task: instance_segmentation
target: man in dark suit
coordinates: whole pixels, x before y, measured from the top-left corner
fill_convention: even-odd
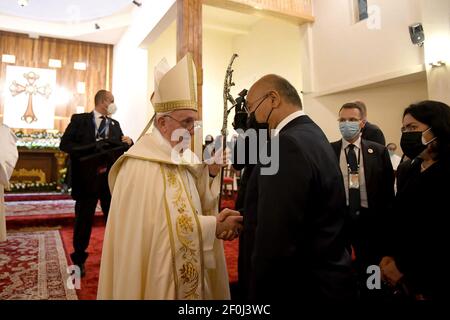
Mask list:
[[[70,169],[72,185],[72,196],[75,201],[75,219],[73,243],[74,251],[71,255],[72,262],[80,267],[82,276],[85,272],[84,265],[88,255],[86,251],[89,243],[96,208],[99,198],[106,221],[109,210],[111,198],[107,178],[109,170],[116,159],[133,144],[129,137],[123,135],[119,122],[110,118],[111,114],[115,112],[114,98],[110,91],[100,90],[95,96],[95,108],[93,112],[73,115],[69,124],[61,140],[60,149],[70,155]]]
[[[385,137],[381,129],[376,125],[369,122],[368,123],[367,116],[367,108],[364,102],[360,101],[355,101],[354,103],[359,105],[363,113],[363,114],[362,118],[365,123],[365,124],[362,130],[362,138],[366,140],[370,140],[371,141],[376,142],[384,146],[386,145],[386,142]]]
[[[343,138],[331,144],[336,154],[336,161],[340,166],[345,187],[348,210],[349,214],[346,228],[357,259],[353,262],[356,277],[358,281],[361,298],[365,298],[369,294],[373,296],[367,287],[366,282],[368,277],[367,268],[372,265],[378,265],[380,261],[380,222],[391,210],[394,198],[394,173],[387,148],[380,144],[361,138],[361,132],[365,124],[363,120],[363,110],[359,104],[351,102],[343,105],[339,112],[339,127]]]
[[[345,215],[345,193],[340,170],[329,142],[320,128],[307,116],[303,113],[300,97],[294,87],[285,79],[276,75],[267,75],[256,82],[249,91],[248,98],[249,119],[261,124],[267,124],[272,131],[271,145],[279,145],[279,150],[273,149],[270,166],[279,168],[275,173],[266,171],[268,167],[260,164],[256,166],[248,183],[245,208],[244,226],[247,236],[254,235],[253,244],[248,246],[253,248],[247,260],[251,265],[249,285],[251,299],[294,301],[315,300],[340,301],[353,298],[349,246],[343,235],[343,230]]]

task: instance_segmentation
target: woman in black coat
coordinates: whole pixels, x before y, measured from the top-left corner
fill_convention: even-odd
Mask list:
[[[385,219],[385,225],[388,230],[385,246],[385,255],[380,264],[383,280],[400,293],[415,300],[442,300],[450,298],[450,278],[448,274],[448,270],[450,235],[450,211],[448,206],[450,197],[450,107],[444,103],[433,101],[424,101],[410,106],[404,111],[401,144],[404,153],[410,159],[402,163],[398,168],[397,185],[394,215]]]

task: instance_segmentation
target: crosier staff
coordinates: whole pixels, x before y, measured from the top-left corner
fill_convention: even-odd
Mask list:
[[[226,150],[227,133],[228,133],[227,127],[228,125],[228,116],[231,109],[236,105],[236,101],[232,96],[230,92],[230,88],[235,85],[232,79],[233,73],[232,65],[235,59],[238,56],[235,52],[232,56],[227,68],[224,82],[223,95],[224,104],[223,111],[223,125],[221,130],[222,140],[222,149],[224,153]],[[219,198],[219,212],[220,212],[224,174],[224,166],[221,169],[221,178]],[[233,107],[228,110],[228,103],[229,101]]]

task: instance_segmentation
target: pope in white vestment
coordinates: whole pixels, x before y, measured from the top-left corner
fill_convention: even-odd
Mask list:
[[[222,241],[216,237],[217,212],[220,187],[220,174],[214,178],[210,177],[208,166],[199,162],[193,153],[188,149],[182,153],[174,151],[173,146],[155,125],[151,133],[144,136],[115,163],[109,175],[109,182],[112,195],[111,207],[105,234],[98,290],[98,299],[230,299],[228,276]],[[172,125],[183,122],[175,118],[181,113],[170,113],[176,110],[197,110],[189,101],[195,100],[195,93],[186,99],[176,99],[164,98],[164,77],[160,82],[153,102],[156,113],[156,120],[162,118]],[[186,75],[192,79],[193,65],[191,57],[187,56],[164,75],[173,86],[174,79],[184,79],[182,70],[188,70]],[[188,83],[187,96],[191,91],[193,83]],[[183,84],[180,84],[176,92],[182,91]],[[181,103],[172,103],[173,100],[184,101]]]
[[[18,153],[16,145],[16,137],[6,125],[0,124],[0,147],[1,151],[0,156],[0,241],[6,241],[6,235],[7,237],[6,228],[5,214],[4,199],[4,188],[9,185],[9,181],[18,158]]]

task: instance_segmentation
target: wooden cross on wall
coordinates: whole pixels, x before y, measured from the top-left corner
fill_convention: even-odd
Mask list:
[[[27,80],[27,84],[23,85],[13,81],[9,88],[12,95],[14,97],[24,92],[28,95],[28,103],[27,108],[24,114],[20,119],[24,121],[29,124],[33,122],[38,120],[34,113],[33,106],[33,95],[40,94],[48,99],[52,91],[50,85],[40,86],[36,85],[36,81],[38,80],[40,76],[31,70],[30,72],[23,74],[24,78]]]

